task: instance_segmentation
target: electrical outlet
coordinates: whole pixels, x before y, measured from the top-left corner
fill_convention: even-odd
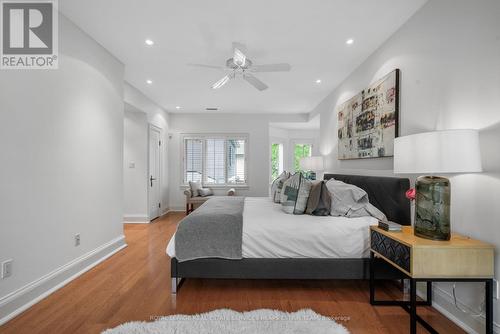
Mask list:
[[[11,276],[12,274],[12,264],[13,260],[11,259],[2,262],[1,267],[1,278],[3,279]]]
[[[495,299],[499,299],[500,297],[499,285],[499,281],[495,279],[493,281],[493,295]]]
[[[75,246],[76,247],[80,245],[80,234],[78,233],[79,234],[75,234],[74,238]]]

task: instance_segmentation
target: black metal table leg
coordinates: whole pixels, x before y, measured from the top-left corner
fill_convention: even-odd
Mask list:
[[[375,281],[374,272],[375,274],[374,265],[374,253],[372,252],[370,252],[370,260],[369,265],[370,277],[369,281],[370,293],[370,304],[372,305],[374,304],[375,296],[375,288],[374,283],[375,285]]]
[[[432,306],[432,281],[427,281],[427,286],[426,290],[427,296],[426,301],[428,306]]]
[[[411,278],[410,281],[410,334],[416,334],[417,322],[417,315],[416,310],[417,312],[416,299],[416,283],[415,279]]]
[[[485,319],[486,333],[489,334],[493,334],[493,280],[488,278],[485,282]]]

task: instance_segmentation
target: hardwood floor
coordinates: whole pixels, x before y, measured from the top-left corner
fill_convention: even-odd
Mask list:
[[[242,280],[186,280],[176,297],[172,298],[170,291],[170,260],[165,253],[167,243],[176,228],[177,222],[183,217],[183,213],[171,213],[151,224],[126,224],[125,231],[128,247],[32,307],[0,328],[0,333],[51,333],[96,333],[128,321],[141,320],[149,321],[153,316],[181,313],[188,314],[204,312],[220,308],[229,308],[240,311],[267,308],[294,311],[304,308],[310,308],[325,316],[344,318],[337,320],[354,333],[407,333],[409,328],[409,315],[399,307],[372,307],[368,302],[368,283],[364,281],[274,281]],[[432,324],[440,333],[466,333],[432,308],[419,308],[419,314]],[[396,298],[401,294],[394,286],[389,285],[380,289],[380,298]],[[419,333],[427,333],[420,326]]]

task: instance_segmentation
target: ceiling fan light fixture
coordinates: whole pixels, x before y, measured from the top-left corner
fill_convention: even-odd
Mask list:
[[[246,57],[244,53],[239,50],[240,49],[235,48],[234,51],[234,55],[233,59],[234,63],[240,67],[244,67],[246,63]]]

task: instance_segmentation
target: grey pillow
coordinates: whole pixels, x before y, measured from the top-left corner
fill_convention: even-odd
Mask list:
[[[276,203],[280,203],[281,199],[281,193],[283,186],[284,182],[290,177],[290,173],[283,171],[273,182],[271,186],[271,199]]]
[[[331,210],[330,214],[333,216],[356,217],[371,216],[383,221],[387,220],[386,215],[378,209],[376,207],[369,203],[368,195],[364,190],[356,186],[332,179],[331,179],[326,182],[326,186],[331,196]]]
[[[312,183],[312,185],[307,204],[306,213],[307,214],[319,216],[326,216],[330,215],[331,203],[331,198],[330,194],[327,189],[324,181],[318,181]]]
[[[204,197],[213,195],[213,193],[212,189],[208,188],[201,188],[197,190],[199,191],[198,192],[199,196]]]
[[[289,214],[304,214],[309,196],[310,191],[312,184],[312,182],[304,178],[304,177],[299,171],[292,176],[284,182],[283,187],[281,193],[281,202],[283,211]]]
[[[199,196],[199,189],[202,189],[202,186],[200,182],[197,182],[189,181],[189,185],[192,193],[192,196],[195,197]]]

